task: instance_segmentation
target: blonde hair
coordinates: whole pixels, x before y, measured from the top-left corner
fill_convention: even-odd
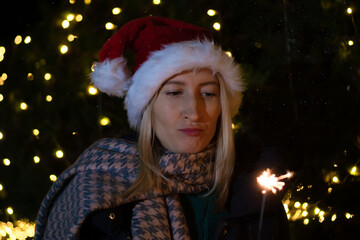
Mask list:
[[[221,113],[218,123],[217,133],[215,134],[216,146],[213,185],[209,192],[205,195],[217,194],[217,206],[222,207],[225,205],[227,198],[232,174],[234,166],[235,157],[234,148],[234,140],[232,128],[231,116],[229,108],[228,95],[228,90],[221,75],[217,73],[215,73],[220,85],[220,91]],[[140,132],[138,142],[138,147],[140,163],[139,174],[137,179],[130,189],[125,193],[125,197],[130,198],[137,193],[145,191],[151,188],[160,186],[161,181],[166,181],[166,177],[162,174],[158,164],[160,145],[154,134],[153,125],[152,109],[158,93],[156,93],[144,111],[140,128]]]

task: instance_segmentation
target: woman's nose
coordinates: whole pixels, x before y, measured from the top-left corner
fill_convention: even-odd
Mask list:
[[[190,120],[193,121],[197,121],[201,118],[202,106],[201,99],[195,96],[190,96],[192,97],[188,97],[186,101],[184,103],[183,110],[183,114],[185,118]]]

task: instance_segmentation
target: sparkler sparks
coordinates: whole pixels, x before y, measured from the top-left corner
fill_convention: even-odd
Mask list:
[[[258,182],[263,189],[263,193],[264,193],[268,190],[270,190],[274,193],[276,193],[277,190],[281,190],[285,184],[285,183],[281,181],[279,181],[287,178],[291,178],[293,175],[292,171],[287,173],[278,177],[271,173],[270,169],[266,169],[257,179]]]

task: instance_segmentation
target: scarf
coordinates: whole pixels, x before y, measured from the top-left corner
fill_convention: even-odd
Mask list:
[[[131,229],[133,239],[191,239],[178,194],[200,193],[207,190],[211,187],[213,176],[213,163],[214,147],[210,147],[202,152],[194,154],[178,154],[167,152],[159,159],[159,165],[162,172],[169,180],[158,188],[154,188],[144,192],[140,192],[130,199],[125,199],[121,196],[136,180],[139,169],[138,154],[136,144],[122,139],[113,139],[108,138],[99,140],[82,153],[74,164],[62,173],[53,185],[43,201],[38,214],[35,231],[35,240],[50,239],[78,239],[81,225],[89,214],[96,210],[111,208],[131,202],[136,202],[132,212]]]

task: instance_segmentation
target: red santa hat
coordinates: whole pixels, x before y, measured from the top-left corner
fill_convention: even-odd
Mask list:
[[[129,122],[132,127],[139,129],[143,112],[154,95],[165,81],[174,75],[184,71],[199,68],[207,68],[220,75],[224,80],[229,102],[230,113],[233,117],[238,111],[242,97],[243,83],[239,66],[235,64],[232,58],[225,54],[220,47],[214,44],[210,32],[205,29],[183,22],[167,18],[151,16],[133,20],[121,27],[104,45],[99,54],[100,63],[96,63],[94,70],[91,75],[92,82],[99,90],[108,94],[120,97],[125,97],[125,105],[127,110]],[[128,68],[126,60],[122,54],[129,49],[135,52],[135,61],[131,72]]]

